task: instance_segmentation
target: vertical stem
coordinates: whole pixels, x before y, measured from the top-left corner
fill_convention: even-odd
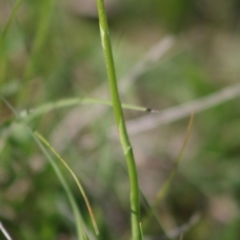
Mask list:
[[[123,113],[119,96],[117,83],[114,63],[111,44],[109,33],[107,20],[105,6],[103,0],[97,0],[97,3],[99,19],[100,31],[103,50],[104,53],[110,90],[114,113],[118,129],[120,141],[124,152],[127,164],[130,184],[130,196],[131,218],[132,236],[132,240],[141,240],[142,236],[140,224],[140,213],[139,190],[137,172],[133,152],[128,136],[125,124]]]

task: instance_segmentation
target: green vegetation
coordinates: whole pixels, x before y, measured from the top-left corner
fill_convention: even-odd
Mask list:
[[[240,122],[239,101],[240,91],[239,74],[240,47],[238,1],[232,0],[219,2],[185,0],[175,1],[115,1],[105,1],[108,19],[104,10],[103,0],[60,1],[48,0],[39,1],[5,0],[0,2],[0,218],[0,239],[8,239],[8,234],[14,239],[34,240],[51,239],[65,240],[76,239],[93,240],[130,239],[233,240],[240,239],[239,222],[239,207],[240,185],[239,168]]]
[[[104,1],[102,0],[98,0],[97,3],[98,8],[99,24],[102,43],[103,50],[105,57],[107,71],[109,82],[110,91],[112,100],[114,113],[117,125],[120,140],[127,163],[128,168],[128,172],[130,184],[130,211],[131,215],[132,235],[133,240],[142,240],[141,220],[140,211],[139,188],[137,171],[133,151],[128,135],[123,114],[121,103],[119,96],[117,81],[116,76],[115,67],[113,58],[111,42],[109,32],[107,18]]]

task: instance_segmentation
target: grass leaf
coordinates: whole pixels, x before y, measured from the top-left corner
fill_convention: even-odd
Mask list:
[[[98,236],[99,232],[94,215],[88,199],[84,190],[77,177],[73,171],[67,163],[56,151],[50,144],[40,133],[35,131],[34,133],[37,138],[43,143],[44,143],[46,147],[50,149],[52,153],[56,156],[68,171],[69,171],[77,185],[83,197],[87,207],[88,211],[90,215],[95,232]]]
[[[0,96],[0,97],[15,115],[27,128],[29,132],[41,150],[52,166],[55,172],[64,188],[68,198],[73,211],[76,222],[77,236],[78,234],[78,240],[88,240],[88,237],[85,228],[84,223],[82,219],[81,214],[73,195],[68,184],[54,160],[53,160],[45,147],[41,142],[29,125],[24,120],[17,112],[7,100],[1,95]]]

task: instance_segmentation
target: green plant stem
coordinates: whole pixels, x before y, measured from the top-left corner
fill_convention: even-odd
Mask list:
[[[45,114],[50,111],[60,109],[65,107],[69,107],[80,104],[100,104],[110,106],[112,106],[112,102],[110,101],[98,99],[88,98],[67,98],[69,99],[64,99],[54,102],[52,102],[46,103],[36,108],[22,111],[20,114],[23,117],[27,117],[28,120]],[[152,109],[128,104],[122,104],[122,108],[130,109],[133,110],[155,113],[158,111]]]
[[[125,124],[123,113],[119,96],[117,83],[114,63],[110,39],[106,14],[105,6],[103,0],[97,0],[97,4],[99,19],[100,30],[102,45],[106,63],[108,77],[111,96],[115,118],[117,125],[120,139],[127,163],[129,177],[130,183],[130,196],[131,218],[132,236],[132,240],[141,240],[142,236],[140,222],[140,208],[139,191],[137,171],[132,148],[129,140]]]

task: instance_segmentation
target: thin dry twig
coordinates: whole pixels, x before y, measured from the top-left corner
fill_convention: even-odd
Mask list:
[[[9,234],[1,222],[0,220],[0,230],[3,234],[7,240],[12,240],[11,236]]]
[[[181,236],[188,231],[196,224],[198,223],[201,217],[201,214],[197,212],[195,213],[191,216],[191,217],[188,222],[175,229],[173,229],[169,231],[167,232],[169,233],[167,233],[170,238],[173,239],[177,237]]]
[[[183,144],[177,158],[176,159],[168,176],[164,182],[163,183],[158,193],[157,194],[154,205],[156,206],[161,202],[163,198],[165,198],[169,191],[171,185],[178,169],[178,167],[183,157],[183,154],[185,150],[190,137],[191,132],[193,124],[194,118],[194,112],[192,112],[189,121],[188,126],[184,140]]]
[[[165,124],[173,122],[189,116],[193,110],[195,114],[216,106],[240,96],[240,84],[238,83],[230,86],[226,87],[221,90],[211,94],[205,97],[200,98],[187,103],[182,104],[159,112],[159,114],[153,115],[149,115],[132,120],[127,121],[127,126],[129,134],[134,135],[150,130],[154,129],[159,126]],[[115,137],[115,128],[111,135]]]
[[[138,62],[134,65],[132,69],[120,80],[119,84],[119,88],[120,92],[124,92],[127,89],[142,75],[150,69],[155,66],[156,63],[172,48],[175,42],[174,38],[171,36],[167,36],[160,41],[153,47],[149,50],[147,54]]]

